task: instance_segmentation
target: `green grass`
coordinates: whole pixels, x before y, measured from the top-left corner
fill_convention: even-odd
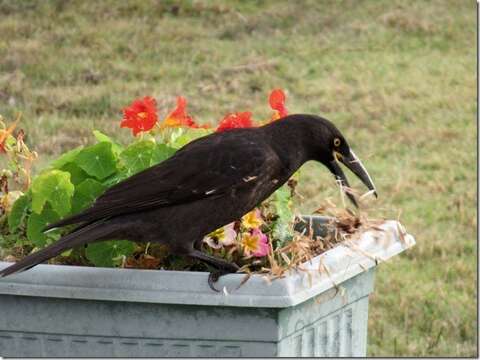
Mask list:
[[[229,1],[0,1],[0,113],[11,118],[21,110],[29,142],[41,155],[39,167],[62,152],[93,140],[91,130],[95,128],[124,139],[131,135],[128,131],[119,129],[120,109],[136,97],[149,94],[157,98],[163,115],[173,106],[175,96],[181,94],[189,99],[191,113],[203,122],[215,122],[229,111],[251,109],[258,120],[270,115],[266,100],[270,88],[281,87],[288,91],[289,111],[321,114],[336,123],[368,168],[379,189],[376,213],[395,219],[401,210],[401,220],[417,240],[417,246],[389,263],[380,265],[370,307],[368,353],[373,356],[473,356],[477,355],[476,220],[476,102],[475,43],[476,5],[474,1]],[[306,164],[300,189],[307,200],[302,206],[304,212],[312,211],[327,195],[339,199],[331,176],[318,164]]]

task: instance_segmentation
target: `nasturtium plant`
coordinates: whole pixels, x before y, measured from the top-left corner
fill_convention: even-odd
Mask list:
[[[82,149],[82,147],[77,147],[67,152],[62,155],[57,159],[51,162],[50,167],[56,169],[60,169],[64,166],[73,163],[73,161],[80,152]]]
[[[142,140],[134,143],[126,148],[125,150],[120,153],[120,158],[122,162],[127,170],[127,175],[130,176],[151,166],[153,154],[156,144],[152,141],[146,140]]]
[[[6,236],[16,235],[27,249],[38,249],[51,243],[72,229],[54,229],[45,233],[43,229],[50,223],[80,212],[92,204],[106,189],[128,177],[168,159],[179,149],[190,142],[214,132],[228,131],[235,128],[254,127],[255,123],[249,111],[226,114],[215,129],[208,125],[200,125],[187,113],[187,100],[178,96],[176,106],[163,120],[159,121],[155,100],[148,96],[136,100],[124,109],[121,127],[130,128],[134,136],[129,144],[121,144],[112,137],[97,130],[92,131],[95,143],[70,150],[51,162],[47,168],[39,173],[25,192],[20,195],[10,208],[4,223],[8,223]],[[262,266],[272,254],[272,248],[284,246],[292,237],[293,212],[292,203],[294,186],[290,182],[281,187],[268,199],[242,218],[207,235],[203,240],[204,251],[244,265],[255,264]],[[132,264],[145,264],[150,269],[154,263],[156,267],[191,268],[190,262],[174,256],[170,257],[164,255],[154,258],[159,254],[157,245],[136,244],[119,239],[89,244],[76,252],[69,251],[62,254],[62,258],[77,257],[75,262],[84,262],[99,266],[128,266]],[[276,89],[270,95],[269,102],[274,111],[269,119],[263,122],[278,121],[287,114],[285,103],[285,95],[282,90]],[[0,150],[12,151],[15,140],[10,131],[7,137],[9,142],[0,138]]]
[[[33,182],[31,187],[32,197],[32,210],[39,215],[48,201],[52,208],[59,216],[64,216],[70,213],[71,207],[71,200],[75,189],[70,180],[70,173],[58,170],[52,170],[40,174]]]
[[[112,149],[112,144],[108,142],[99,142],[99,143],[81,150],[75,157],[75,164],[83,170],[89,175],[101,180],[106,178],[116,172],[117,169],[116,164],[116,157]]]
[[[18,198],[15,202],[8,216],[8,220],[9,228],[10,232],[15,232],[21,225],[24,221],[28,213],[30,206],[31,200],[29,196],[25,194]]]
[[[78,185],[87,179],[92,178],[94,178],[90,176],[83,170],[74,162],[69,162],[65,164],[59,169],[59,170],[70,173],[70,182],[76,186]]]
[[[292,237],[292,233],[290,225],[292,217],[293,217],[291,189],[286,183],[276,191],[273,195],[274,200],[273,203],[277,217],[273,224],[273,229],[272,236],[279,240],[279,245],[283,245]]]
[[[179,134],[179,136],[174,139],[171,143],[171,146],[177,149],[178,149],[191,142],[197,139],[207,135],[211,133],[211,131],[206,129],[197,129],[193,131],[191,130],[186,133]]]
[[[123,240],[110,240],[112,241],[107,241],[95,243],[88,245],[86,252],[86,257],[93,263],[97,266],[106,267],[112,267],[121,264],[126,258],[128,256],[132,254],[135,248],[135,244],[129,241]]]
[[[57,212],[56,212],[48,206],[45,206],[42,211],[38,215],[36,212],[32,212],[28,218],[27,223],[27,239],[36,247],[43,247],[51,242],[50,240],[55,240],[59,238],[59,231],[55,230],[44,234],[43,229],[49,224],[59,220],[60,218]]]
[[[77,185],[75,189],[75,193],[72,200],[72,213],[77,213],[84,209],[93,203],[95,199],[99,196],[105,191],[106,188],[107,187],[100,182],[94,179],[88,178],[83,181]]]
[[[161,143],[156,145],[152,153],[152,157],[151,162],[152,165],[158,164],[172,156],[176,151],[177,150],[173,147],[168,146],[164,144]]]
[[[111,144],[111,148],[114,154],[117,156],[122,152],[124,148],[123,147],[108,136],[97,130],[93,130],[93,134],[98,142],[104,142],[109,143]]]

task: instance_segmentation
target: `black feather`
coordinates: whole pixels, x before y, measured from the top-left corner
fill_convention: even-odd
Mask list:
[[[111,229],[102,226],[101,221],[81,228],[78,230],[66,235],[54,243],[32,254],[10,266],[0,271],[0,277],[4,277],[9,275],[27,270],[49,259],[58,255],[67,250],[80,245],[90,242],[94,239],[98,239],[108,234],[111,230]]]
[[[275,163],[276,154],[264,143],[253,142],[246,136],[239,136],[238,132],[218,134],[200,139],[187,145],[166,161],[145,170],[113,186],[100,196],[91,207],[80,213],[47,226],[44,231],[71,224],[82,222],[89,222],[109,217],[118,216],[159,207],[173,206],[200,200],[210,197],[220,197],[233,188],[244,187],[245,183],[244,179],[254,176],[260,176],[267,173],[269,166]],[[249,131],[245,129],[242,134]],[[237,154],[243,154],[240,158]]]

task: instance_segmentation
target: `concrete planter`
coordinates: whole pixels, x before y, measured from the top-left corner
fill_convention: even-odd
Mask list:
[[[223,277],[216,286],[225,288],[223,293],[215,293],[208,288],[207,273],[97,268],[49,265],[40,265],[26,272],[0,280],[0,357],[92,357],[235,356],[255,357],[270,356],[366,356],[368,296],[372,291],[376,263],[374,259],[387,260],[415,244],[413,237],[404,233],[396,221],[388,221],[381,227],[386,231],[365,233],[351,248],[341,245],[304,264],[311,271],[293,273],[285,278],[268,283],[260,276],[256,275],[236,290],[244,275],[236,274]],[[322,218],[313,217],[314,232],[321,233]],[[327,267],[329,274],[317,271],[322,264]],[[0,262],[0,269],[10,264]]]

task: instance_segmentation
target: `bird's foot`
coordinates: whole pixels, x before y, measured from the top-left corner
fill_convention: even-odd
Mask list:
[[[208,284],[211,289],[216,292],[220,292],[220,290],[216,289],[214,285],[219,280],[221,276],[236,272],[239,268],[236,264],[232,263],[230,268],[224,268],[210,272],[208,279]]]
[[[229,272],[219,270],[215,270],[215,271],[210,272],[208,279],[208,284],[211,289],[216,292],[220,292],[220,290],[216,289],[214,285],[219,279],[222,275],[228,274]]]

